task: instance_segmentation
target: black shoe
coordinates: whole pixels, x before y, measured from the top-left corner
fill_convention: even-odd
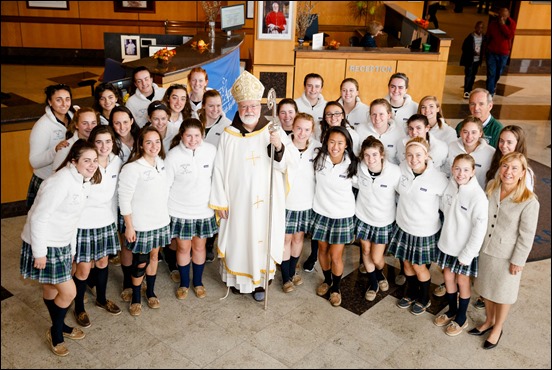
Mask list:
[[[492,349],[496,347],[498,344],[500,340],[503,333],[502,330],[500,334],[500,335],[496,343],[490,343],[487,339],[484,343],[483,348],[486,350]]]
[[[208,250],[206,253],[206,262],[210,262],[209,263],[214,261],[215,260],[215,256],[213,251],[212,250]]]
[[[485,309],[485,306],[484,299],[483,299],[480,297],[479,296],[474,304],[474,307],[479,310]]]
[[[307,272],[312,272],[314,271],[314,267],[316,262],[316,260],[313,261],[309,259],[307,259],[303,264],[303,270]]]
[[[468,334],[476,336],[481,336],[490,331],[493,327],[493,326],[490,327],[482,331],[478,330],[477,327],[475,327],[472,329],[468,331]]]

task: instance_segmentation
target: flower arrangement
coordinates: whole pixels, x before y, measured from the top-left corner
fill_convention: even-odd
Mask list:
[[[218,14],[219,13],[222,2],[220,1],[201,1],[201,4],[209,22],[215,22]]]
[[[169,61],[169,60],[176,55],[176,51],[173,49],[170,50],[165,47],[166,48],[161,49],[154,53],[154,55],[152,57],[155,59]]]
[[[209,47],[209,44],[204,42],[204,40],[198,40],[200,41],[195,41],[191,43],[191,47],[194,49],[196,49],[201,52],[205,50]]]
[[[422,27],[422,28],[427,29],[429,25],[429,21],[424,19],[418,18],[417,18],[413,21],[417,24]]]
[[[340,44],[338,41],[334,40],[332,40],[326,47],[326,49],[331,50],[337,50],[339,48]]]
[[[297,4],[296,32],[299,39],[304,39],[307,30],[314,20],[314,17],[311,16],[314,8],[317,2],[318,1],[298,1]]]

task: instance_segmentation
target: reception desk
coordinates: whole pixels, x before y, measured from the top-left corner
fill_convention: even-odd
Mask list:
[[[303,84],[304,76],[309,73],[319,73],[324,79],[323,96],[327,101],[336,100],[340,97],[340,85],[343,79],[350,77],[356,79],[360,85],[359,96],[364,103],[369,104],[374,99],[384,97],[388,92],[387,88],[389,77],[396,72],[403,72],[408,76],[410,81],[408,91],[414,100],[419,101],[424,95],[434,95],[442,102],[448,57],[451,39],[441,39],[436,50],[431,52],[413,51],[405,47],[383,48],[341,47],[337,50],[313,50],[309,47],[296,48],[294,91],[294,97],[300,96],[304,90]]]
[[[243,42],[244,34],[236,34],[229,37],[223,33],[216,33],[214,40],[209,38],[208,33],[200,33],[184,44],[175,48],[176,54],[167,66],[159,67],[157,59],[150,57],[143,58],[135,61],[123,63],[124,67],[130,69],[126,75],[131,75],[131,70],[140,66],[145,66],[152,72],[154,82],[162,87],[167,87],[171,84],[176,83],[187,85],[187,76],[192,68],[201,67],[208,73],[208,87],[215,89],[222,95],[222,108],[228,118],[232,118],[237,110],[237,106],[230,92],[231,87],[240,74],[240,46]],[[203,51],[192,47],[192,43],[201,40],[210,44]]]
[[[176,54],[167,67],[159,67],[157,60],[151,57],[142,58],[134,61],[123,63],[123,67],[127,68],[131,70],[140,66],[146,66],[153,74],[154,82],[161,86],[167,86],[173,83],[187,83],[186,79],[189,72],[192,68],[199,67],[206,68],[204,67],[222,60],[231,55],[234,51],[238,50],[238,69],[239,67],[239,48],[244,40],[244,34],[235,34],[228,38],[225,33],[218,32],[215,36],[214,40],[210,39],[208,33],[199,33],[186,43],[175,48]],[[209,47],[203,50],[192,48],[192,43],[200,41],[199,40],[209,43]],[[210,80],[215,81],[211,77]]]
[[[337,50],[314,50],[309,47],[295,48],[295,62],[294,97],[300,96],[304,90],[303,84],[304,76],[309,73],[319,73],[324,79],[323,96],[328,101],[340,98],[340,84],[344,78],[355,78],[359,84],[359,96],[364,103],[368,104],[375,99],[387,96],[389,76],[397,72],[405,73],[409,79],[408,94],[417,102],[426,95],[435,95],[442,103],[447,65],[452,38],[443,31],[425,29],[417,23],[415,15],[401,8],[398,4],[385,2],[385,10],[384,31],[386,35],[386,44],[376,48],[354,47],[341,47]],[[422,52],[421,43],[430,44],[429,52]]]

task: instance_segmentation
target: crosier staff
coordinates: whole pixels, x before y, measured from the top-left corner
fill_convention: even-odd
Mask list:
[[[268,310],[268,291],[270,271],[271,246],[272,236],[272,232],[273,186],[274,164],[275,146],[271,143],[270,150],[271,163],[270,168],[269,204],[268,211],[269,212],[268,221],[268,236],[267,253],[265,279],[265,286],[264,309]],[[277,108],[275,88],[271,88],[267,95],[267,107],[272,110],[272,116],[264,116],[267,120],[271,121],[268,128],[270,132],[277,131],[280,127],[280,122],[276,112]]]

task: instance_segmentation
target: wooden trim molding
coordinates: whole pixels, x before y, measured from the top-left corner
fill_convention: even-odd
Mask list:
[[[551,36],[551,30],[549,29],[517,29],[515,33],[515,35],[526,36]]]

